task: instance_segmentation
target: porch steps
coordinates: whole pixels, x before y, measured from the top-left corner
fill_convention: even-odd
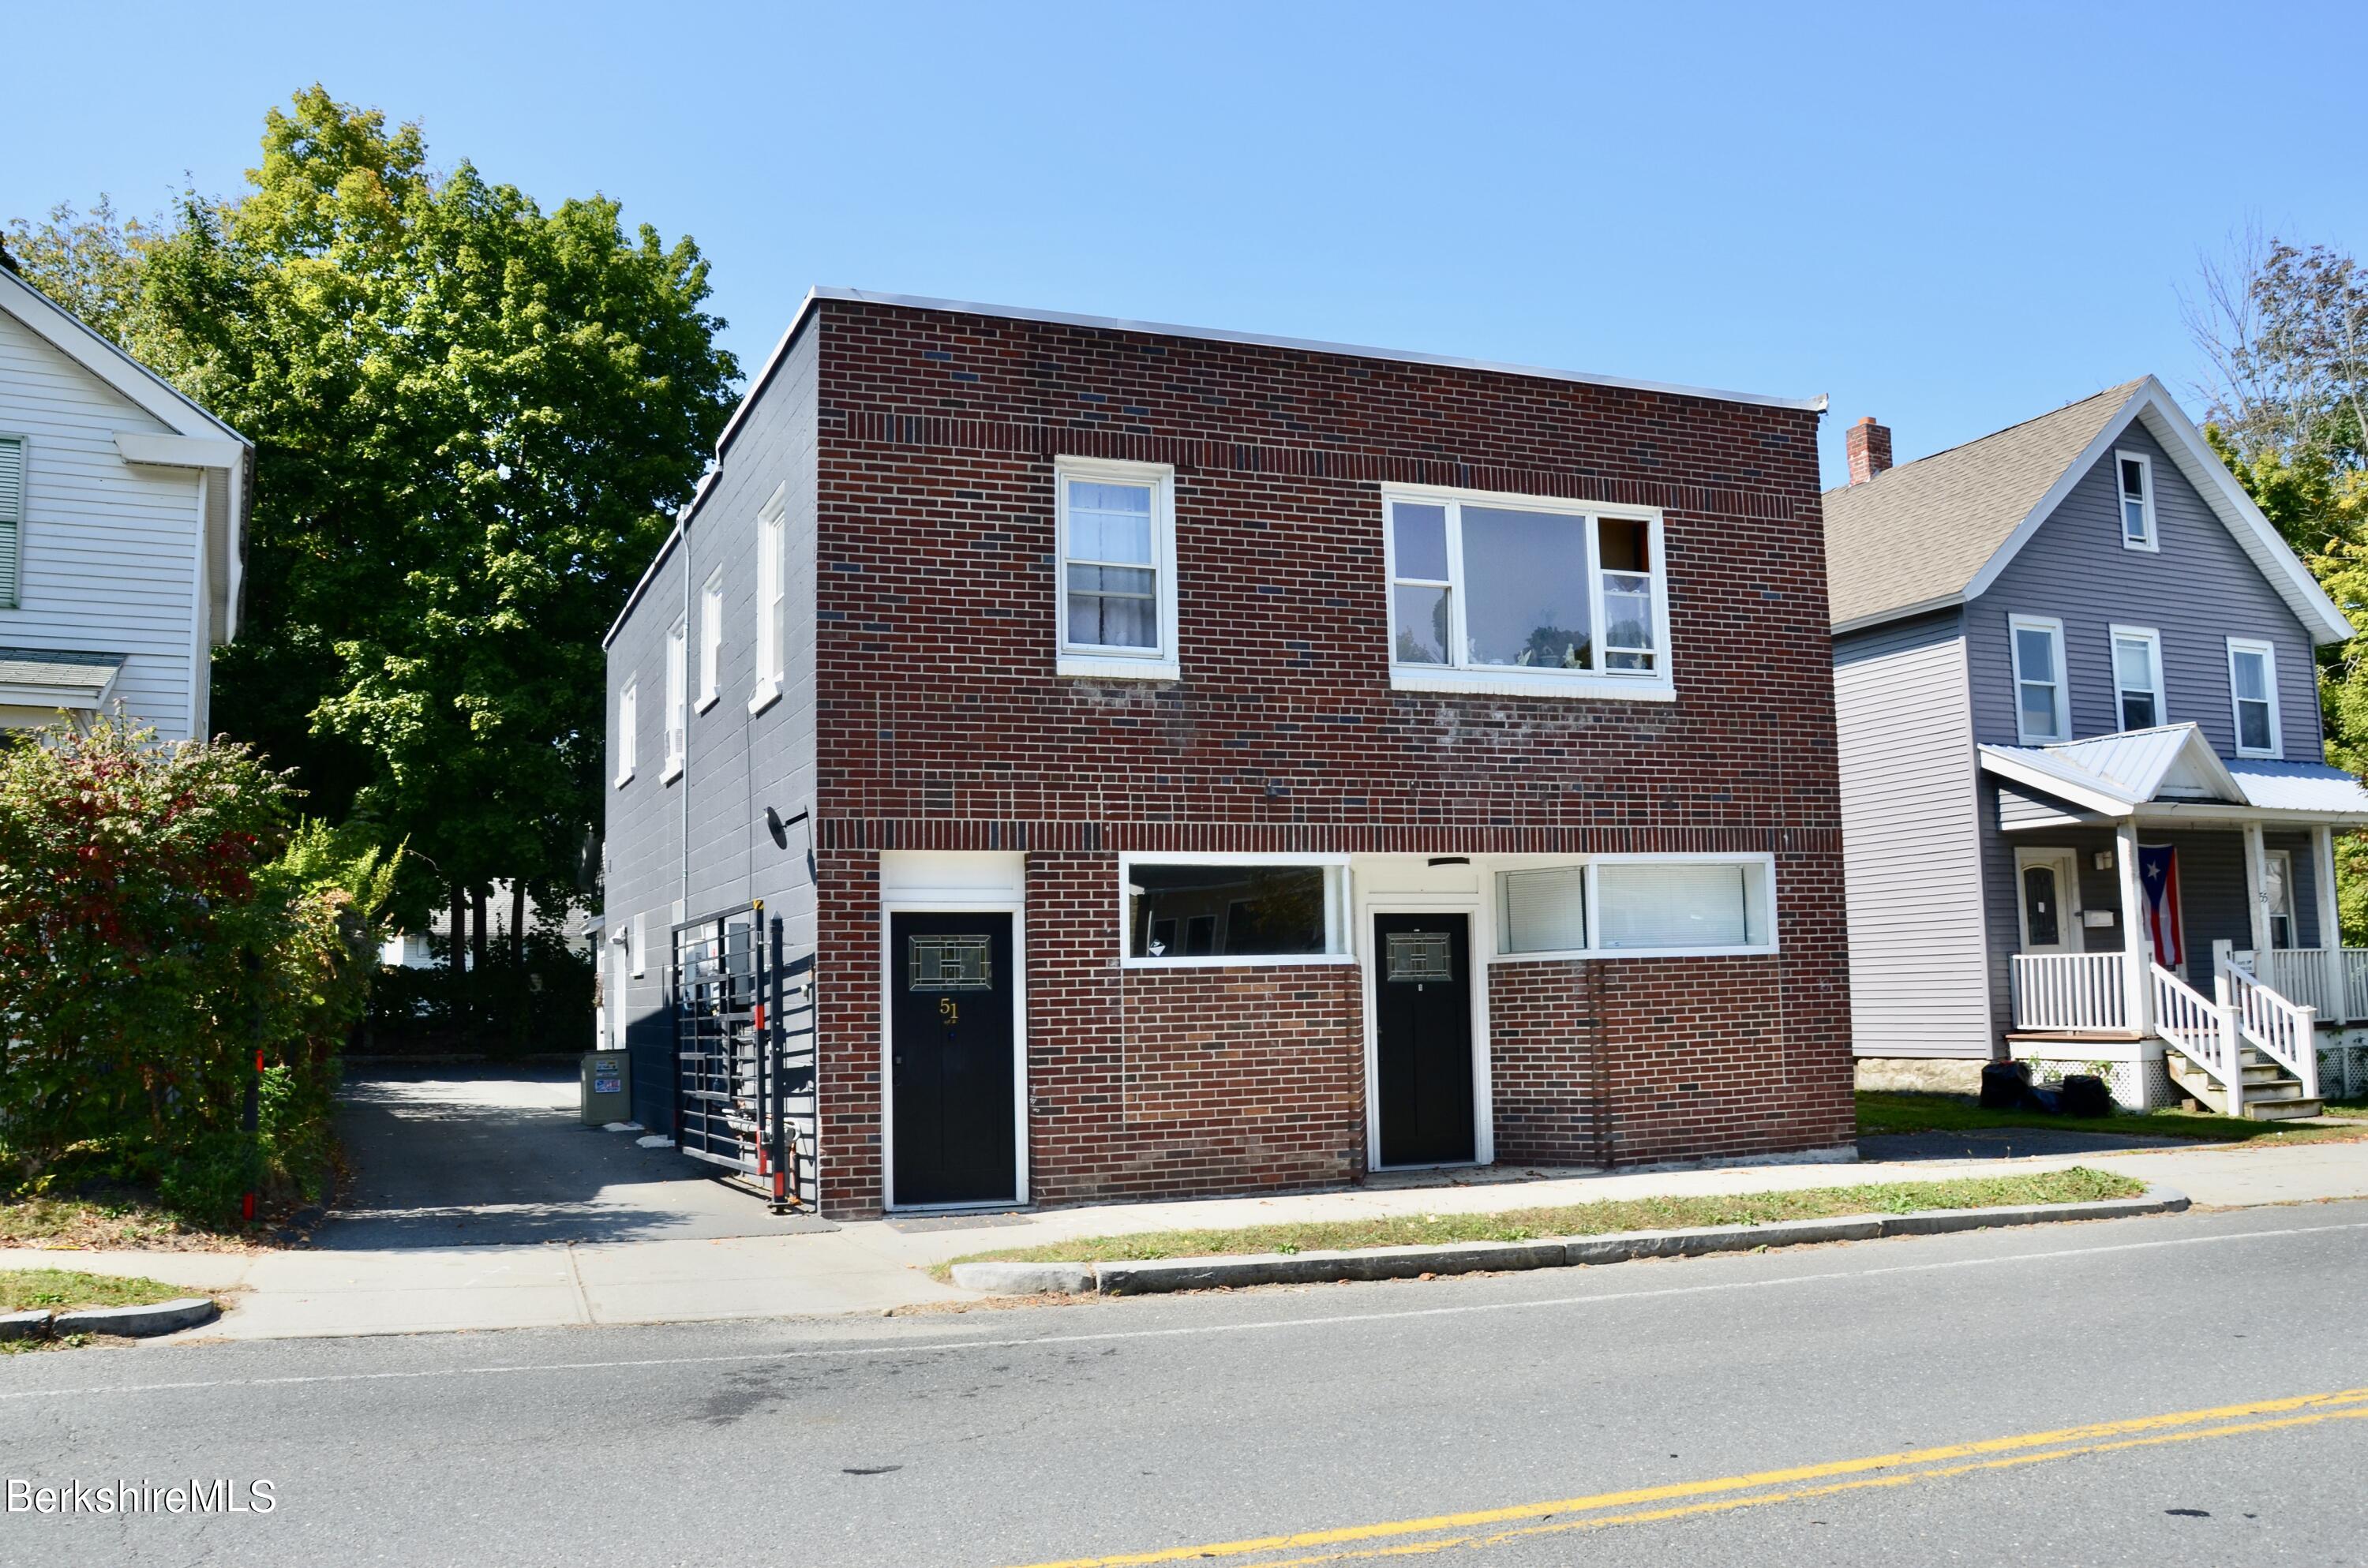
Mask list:
[[[2255,1119],[2283,1119],[2318,1116],[2323,1108],[2323,1099],[2303,1096],[2301,1082],[2249,1046],[2242,1053],[2242,1072],[2245,1087],[2244,1117]],[[2219,1084],[2203,1067],[2173,1050],[2165,1052],[2164,1062],[2173,1082],[2182,1093],[2216,1112],[2226,1115],[2226,1096]]]

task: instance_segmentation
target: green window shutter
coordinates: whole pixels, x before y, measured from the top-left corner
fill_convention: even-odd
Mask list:
[[[21,437],[0,437],[0,608],[18,608],[19,546],[24,513],[25,443]]]

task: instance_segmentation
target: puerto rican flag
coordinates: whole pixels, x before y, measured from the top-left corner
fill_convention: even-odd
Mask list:
[[[2146,902],[2147,929],[2155,961],[2168,969],[2180,970],[2184,964],[2179,881],[2174,847],[2168,846],[2140,846],[2138,871]]]

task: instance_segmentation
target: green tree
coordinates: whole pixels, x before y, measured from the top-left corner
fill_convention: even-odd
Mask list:
[[[2319,653],[2317,672],[2329,763],[2368,776],[2368,272],[2342,252],[2248,237],[2228,264],[2206,267],[2201,300],[2189,301],[2190,331],[2214,369],[2206,436],[2238,481],[2351,621],[2354,636]],[[2339,894],[2346,943],[2368,943],[2368,845],[2349,835],[2338,845]]]
[[[245,631],[217,658],[216,721],[294,770],[316,813],[372,823],[419,870],[398,906],[414,922],[430,903],[518,880],[548,905],[571,899],[585,831],[598,820],[606,687],[598,640],[696,481],[729,412],[738,366],[715,344],[706,263],[689,238],[667,244],[646,224],[629,236],[611,199],[570,199],[551,211],[466,163],[435,173],[420,130],[336,101],[316,85],[267,116],[260,164],[233,200],[184,199],[166,222],[114,237],[60,213],[46,226],[21,225],[16,249],[42,286],[94,273],[120,296],[116,258],[137,273],[136,299],[111,318],[120,341],[257,443]]]

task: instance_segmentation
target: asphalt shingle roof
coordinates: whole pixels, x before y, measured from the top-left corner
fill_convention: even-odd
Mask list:
[[[0,686],[52,687],[63,690],[104,688],[126,662],[125,653],[27,649],[0,647]]]
[[[2135,380],[1979,439],[1893,468],[1870,482],[1826,492],[1824,503],[1831,623],[1840,626],[1948,597],[1964,590],[2071,464],[2141,387]]]

